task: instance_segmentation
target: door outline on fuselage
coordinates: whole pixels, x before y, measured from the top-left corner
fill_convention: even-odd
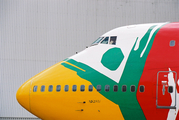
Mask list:
[[[177,90],[176,90],[177,76],[177,72],[175,71],[158,71],[157,76],[156,92],[156,108],[165,109],[176,109],[176,100],[177,102],[176,98]],[[158,95],[159,89],[158,91],[159,82],[158,84],[159,78],[159,74],[162,73],[171,73],[169,72],[175,73],[174,80],[174,87],[173,85],[174,91],[173,89],[174,93],[174,98],[175,96],[174,101],[174,105],[172,106],[164,106],[158,105],[158,97],[159,99]],[[164,83],[163,86],[165,83],[165,81],[161,81]]]

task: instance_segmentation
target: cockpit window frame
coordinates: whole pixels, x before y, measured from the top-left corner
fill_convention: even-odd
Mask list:
[[[116,45],[117,37],[118,36],[110,36],[109,45]],[[113,40],[113,44],[112,42]]]
[[[100,42],[100,44],[109,44],[110,37],[108,36],[104,37]],[[101,43],[107,38],[107,40],[108,38],[107,43]]]
[[[117,36],[102,36],[100,37],[95,41],[91,44],[91,46],[101,44],[112,45],[116,45],[117,40]],[[108,39],[108,42],[106,43],[101,43],[106,39]]]
[[[99,44],[105,37],[100,37],[92,43],[91,46]]]

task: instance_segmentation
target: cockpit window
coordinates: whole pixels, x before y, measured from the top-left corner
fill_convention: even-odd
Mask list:
[[[116,45],[116,42],[117,36],[111,36],[110,39],[110,43],[108,44],[115,45]]]
[[[91,44],[92,45],[98,44],[104,37],[99,37],[98,39]]]
[[[105,37],[107,38],[104,38],[104,40],[102,40],[101,44],[108,44],[108,41],[109,37]]]
[[[91,44],[92,45],[97,45],[98,43],[103,44],[107,44],[116,45],[117,36],[108,36],[106,37],[99,37],[96,41]]]

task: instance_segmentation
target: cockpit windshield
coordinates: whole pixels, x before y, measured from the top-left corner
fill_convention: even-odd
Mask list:
[[[109,37],[104,38],[101,42],[101,44],[108,44],[108,41]]]
[[[116,45],[116,42],[117,36],[109,36],[111,37],[108,36],[106,37],[100,37],[90,45],[97,45],[98,43],[101,44],[107,44]]]
[[[111,36],[110,39],[110,43],[109,44],[115,45],[116,43],[117,36]]]
[[[91,45],[95,45],[99,43],[104,37],[99,37],[98,39],[94,41]]]

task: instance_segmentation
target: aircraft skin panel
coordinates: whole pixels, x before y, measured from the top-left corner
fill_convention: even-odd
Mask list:
[[[114,120],[118,119],[123,120],[144,120],[146,119],[151,120],[155,119],[162,120],[179,120],[178,110],[179,112],[179,82],[178,78],[179,68],[179,57],[178,55],[179,51],[178,47],[179,43],[178,41],[179,37],[179,23],[155,23],[151,24],[146,24],[127,26],[115,29],[108,32],[100,37],[106,37],[117,36],[116,45],[108,44],[99,44],[91,46],[83,51],[60,62],[36,75],[30,79],[20,87],[17,93],[17,99],[20,104],[30,112],[35,115],[44,120],[69,120],[73,119],[76,120],[107,119]],[[92,85],[93,90],[89,92],[89,86]],[[71,88],[75,85],[77,87],[75,91]],[[114,91],[114,86],[118,86],[118,90]],[[55,90],[60,84],[60,91]],[[101,85],[102,90],[97,90],[99,85]],[[49,91],[50,86],[53,87],[53,91]],[[122,90],[123,86],[126,86],[126,91]],[[85,87],[85,91],[81,91],[81,87]],[[106,91],[106,87],[110,89]],[[45,88],[41,89],[43,85]]]

